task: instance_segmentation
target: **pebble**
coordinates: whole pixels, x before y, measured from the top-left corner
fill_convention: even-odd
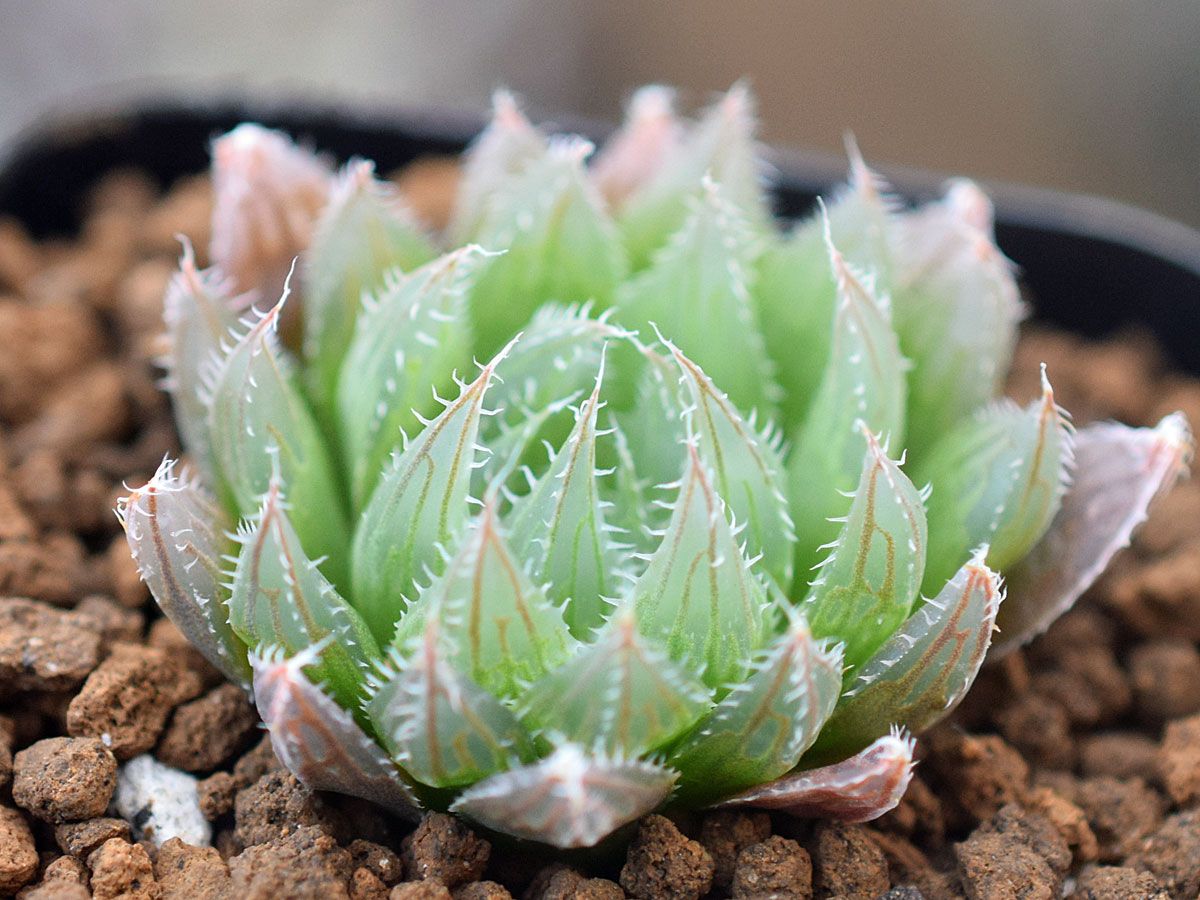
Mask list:
[[[150,755],[143,755],[130,760],[122,766],[118,775],[114,803],[116,811],[132,824],[135,838],[160,846],[170,838],[178,838],[194,846],[209,846],[212,838],[211,825],[201,811],[196,788],[197,782],[193,776],[163,764]]]
[[[14,759],[13,798],[18,805],[43,821],[58,823],[96,818],[105,812],[117,782],[117,764],[111,752],[98,739],[57,737],[41,740],[16,754]]]

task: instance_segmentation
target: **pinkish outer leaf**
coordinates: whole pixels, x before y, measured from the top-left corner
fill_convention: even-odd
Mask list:
[[[234,280],[237,291],[257,290],[265,298],[278,296],[293,259],[309,246],[319,213],[326,204],[334,176],[325,162],[295,144],[286,134],[247,122],[213,142],[214,209],[210,254],[214,263]]]
[[[809,818],[833,818],[852,823],[870,821],[893,809],[904,794],[912,775],[914,740],[898,730],[894,730],[857,754],[836,764],[795,773],[723,801],[717,808],[752,807],[784,811],[795,816]]]
[[[1132,428],[1115,422],[1096,423],[1080,429],[1075,436],[1075,478],[1045,536],[1008,575],[1009,597],[996,620],[1000,630],[991,659],[997,659],[1043,632],[1057,618],[1064,613],[1104,570],[1116,552],[1127,545],[1135,528],[1145,520],[1150,502],[1173,485],[1185,473],[1194,447],[1191,432],[1181,412],[1166,416],[1155,428]]]
[[[387,808],[398,816],[415,821],[421,805],[401,772],[388,758],[381,748],[357,725],[351,715],[308,679],[302,669],[319,662],[320,645],[316,645],[285,660],[278,649],[250,653],[255,703],[269,732],[274,753],[284,765],[310,789],[332,791],[364,798]]]
[[[672,770],[651,763],[588,756],[577,744],[565,744],[541,762],[492,776],[462,794],[450,809],[499,832],[564,848],[592,846],[621,826],[655,809],[667,798],[678,774]]]
[[[635,92],[628,106],[625,123],[606,143],[597,155],[590,169],[591,178],[611,209],[619,209],[627,199],[655,178],[662,168],[679,149],[685,128],[673,109],[674,90],[660,85],[647,85]]]

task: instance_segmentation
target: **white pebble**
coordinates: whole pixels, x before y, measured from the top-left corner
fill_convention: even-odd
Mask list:
[[[132,825],[134,840],[148,840],[157,847],[175,836],[192,846],[210,846],[212,836],[211,826],[201,812],[197,790],[197,778],[161,763],[152,756],[147,754],[132,759],[120,768],[113,803],[116,812]]]

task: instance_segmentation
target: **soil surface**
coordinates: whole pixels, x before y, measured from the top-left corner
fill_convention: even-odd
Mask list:
[[[163,198],[135,173],[113,175],[94,193],[79,241],[33,244],[15,221],[0,221],[0,895],[26,898],[311,898],[501,900],[749,898],[1189,898],[1200,892],[1200,479],[1184,485],[1160,504],[1136,541],[1077,607],[1030,647],[987,669],[953,719],[920,739],[917,776],[898,809],[866,827],[803,821],[753,812],[645,818],[629,843],[606,856],[560,856],[491,843],[450,817],[432,813],[414,831],[361,802],[310,792],[279,767],[244,696],[221,679],[157,611],[135,571],[112,510],[122,482],[142,483],[177,442],[154,364],[163,292],[178,257],[177,232],[205,248],[212,197],[203,177],[184,181]],[[1018,349],[1011,394],[1022,401],[1038,394],[1037,363],[1047,361],[1058,398],[1080,423],[1108,416],[1143,425],[1178,407],[1200,424],[1200,382],[1168,371],[1150,340],[1133,334],[1097,344],[1045,330],[1028,329]],[[445,191],[414,200],[435,217]]]

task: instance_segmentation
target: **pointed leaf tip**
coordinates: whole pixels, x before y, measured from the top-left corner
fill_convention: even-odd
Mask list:
[[[911,780],[915,741],[902,732],[894,730],[855,755],[832,765],[795,773],[717,804],[717,808],[750,807],[783,811],[801,818],[832,818],[851,823],[871,821],[896,807]]]
[[[590,756],[578,745],[567,743],[541,762],[490,777],[464,792],[450,808],[488,828],[517,837],[563,848],[592,847],[616,829],[657,808],[668,797],[677,775],[671,770],[645,762]]]

